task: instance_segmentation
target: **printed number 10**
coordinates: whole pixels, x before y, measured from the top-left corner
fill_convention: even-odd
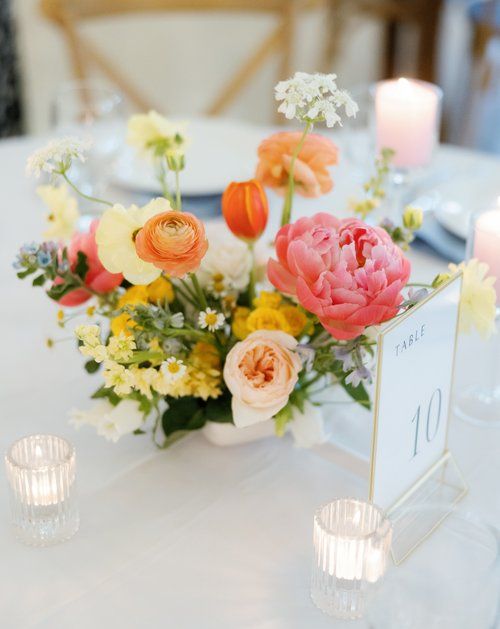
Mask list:
[[[427,443],[430,443],[435,437],[438,431],[439,427],[441,411],[442,397],[441,389],[437,388],[433,393],[429,401],[427,411],[425,435]],[[411,423],[415,423],[415,433],[413,453],[412,458],[413,458],[418,454],[421,406],[419,405]]]

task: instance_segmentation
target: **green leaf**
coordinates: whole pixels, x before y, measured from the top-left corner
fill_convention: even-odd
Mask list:
[[[232,396],[226,391],[223,395],[215,399],[209,399],[206,404],[205,411],[205,416],[206,420],[218,423],[232,423],[233,419],[231,405]]]
[[[41,273],[43,274],[39,275],[33,279],[32,284],[34,286],[41,286],[45,283],[46,279],[45,274]]]
[[[204,425],[206,421],[205,414],[205,404],[203,401],[193,397],[184,397],[177,399],[168,397],[167,400],[169,407],[163,414],[162,419],[162,426],[166,437],[170,437],[174,433],[178,431],[188,431],[201,429]]]
[[[117,406],[120,403],[121,399],[111,388],[106,388],[104,385],[98,389],[91,397],[93,399],[107,399],[113,406]]]
[[[23,271],[21,271],[17,273],[17,277],[20,279],[23,279],[29,275],[35,273],[37,269],[35,267],[33,268],[29,268]]]
[[[67,294],[77,288],[74,284],[70,283],[62,283],[60,284],[56,284],[52,286],[47,290],[47,294],[52,300],[58,301]]]
[[[291,421],[292,417],[292,412],[291,407],[289,404],[282,409],[274,416],[275,424],[275,432],[277,436],[282,437],[285,433],[285,429],[287,424]]]
[[[86,254],[81,251],[78,251],[77,256],[77,262],[75,267],[74,272],[80,279],[85,280],[85,277],[89,269],[87,258]]]
[[[341,385],[350,397],[366,409],[371,410],[371,401],[367,392],[363,384],[361,383],[356,387],[352,386],[352,384],[346,382],[344,377],[340,382]]]
[[[91,359],[85,363],[84,366],[85,370],[90,374],[94,373],[99,370],[100,366],[100,364],[95,361],[96,360]]]

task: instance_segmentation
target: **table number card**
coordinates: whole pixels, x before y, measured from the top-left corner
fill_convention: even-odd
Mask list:
[[[389,324],[380,334],[378,340],[378,355],[370,481],[370,499],[383,508],[388,509],[403,497],[445,455],[450,399],[458,322],[459,304],[462,280],[461,275],[457,274],[421,302]]]

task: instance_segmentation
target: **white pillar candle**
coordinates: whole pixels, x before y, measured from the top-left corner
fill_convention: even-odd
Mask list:
[[[421,81],[400,78],[393,80],[382,81],[376,84],[375,99],[376,121],[376,140],[378,153],[382,148],[391,148],[396,152],[392,162],[396,167],[404,169],[424,166],[429,163],[437,141],[440,112],[441,89],[435,85]]]
[[[497,202],[497,207],[482,214],[476,220],[474,231],[474,238],[473,257],[489,265],[489,274],[496,277],[495,287],[497,294],[497,303],[500,304],[500,196]]]

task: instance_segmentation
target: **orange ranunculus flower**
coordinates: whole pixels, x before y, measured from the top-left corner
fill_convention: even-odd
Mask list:
[[[222,199],[222,211],[226,222],[230,230],[238,237],[245,240],[255,240],[260,237],[266,226],[269,212],[267,196],[261,184],[254,179],[243,182],[231,182],[224,192]]]
[[[174,277],[181,277],[188,273],[196,271],[207,250],[208,246],[203,223],[190,213],[175,211],[167,211],[155,215],[148,220],[137,234],[135,241],[137,255],[143,260],[151,263]]]
[[[338,160],[338,149],[331,141],[324,137],[316,134],[309,134],[306,138],[304,144],[295,161],[294,173],[295,191],[305,197],[317,197],[330,191],[334,185],[327,167],[336,164]],[[259,161],[256,172],[256,178],[265,186],[272,188],[280,194],[284,194],[288,183],[289,170],[294,150],[300,141],[302,132],[277,132],[260,143],[258,150]]]

